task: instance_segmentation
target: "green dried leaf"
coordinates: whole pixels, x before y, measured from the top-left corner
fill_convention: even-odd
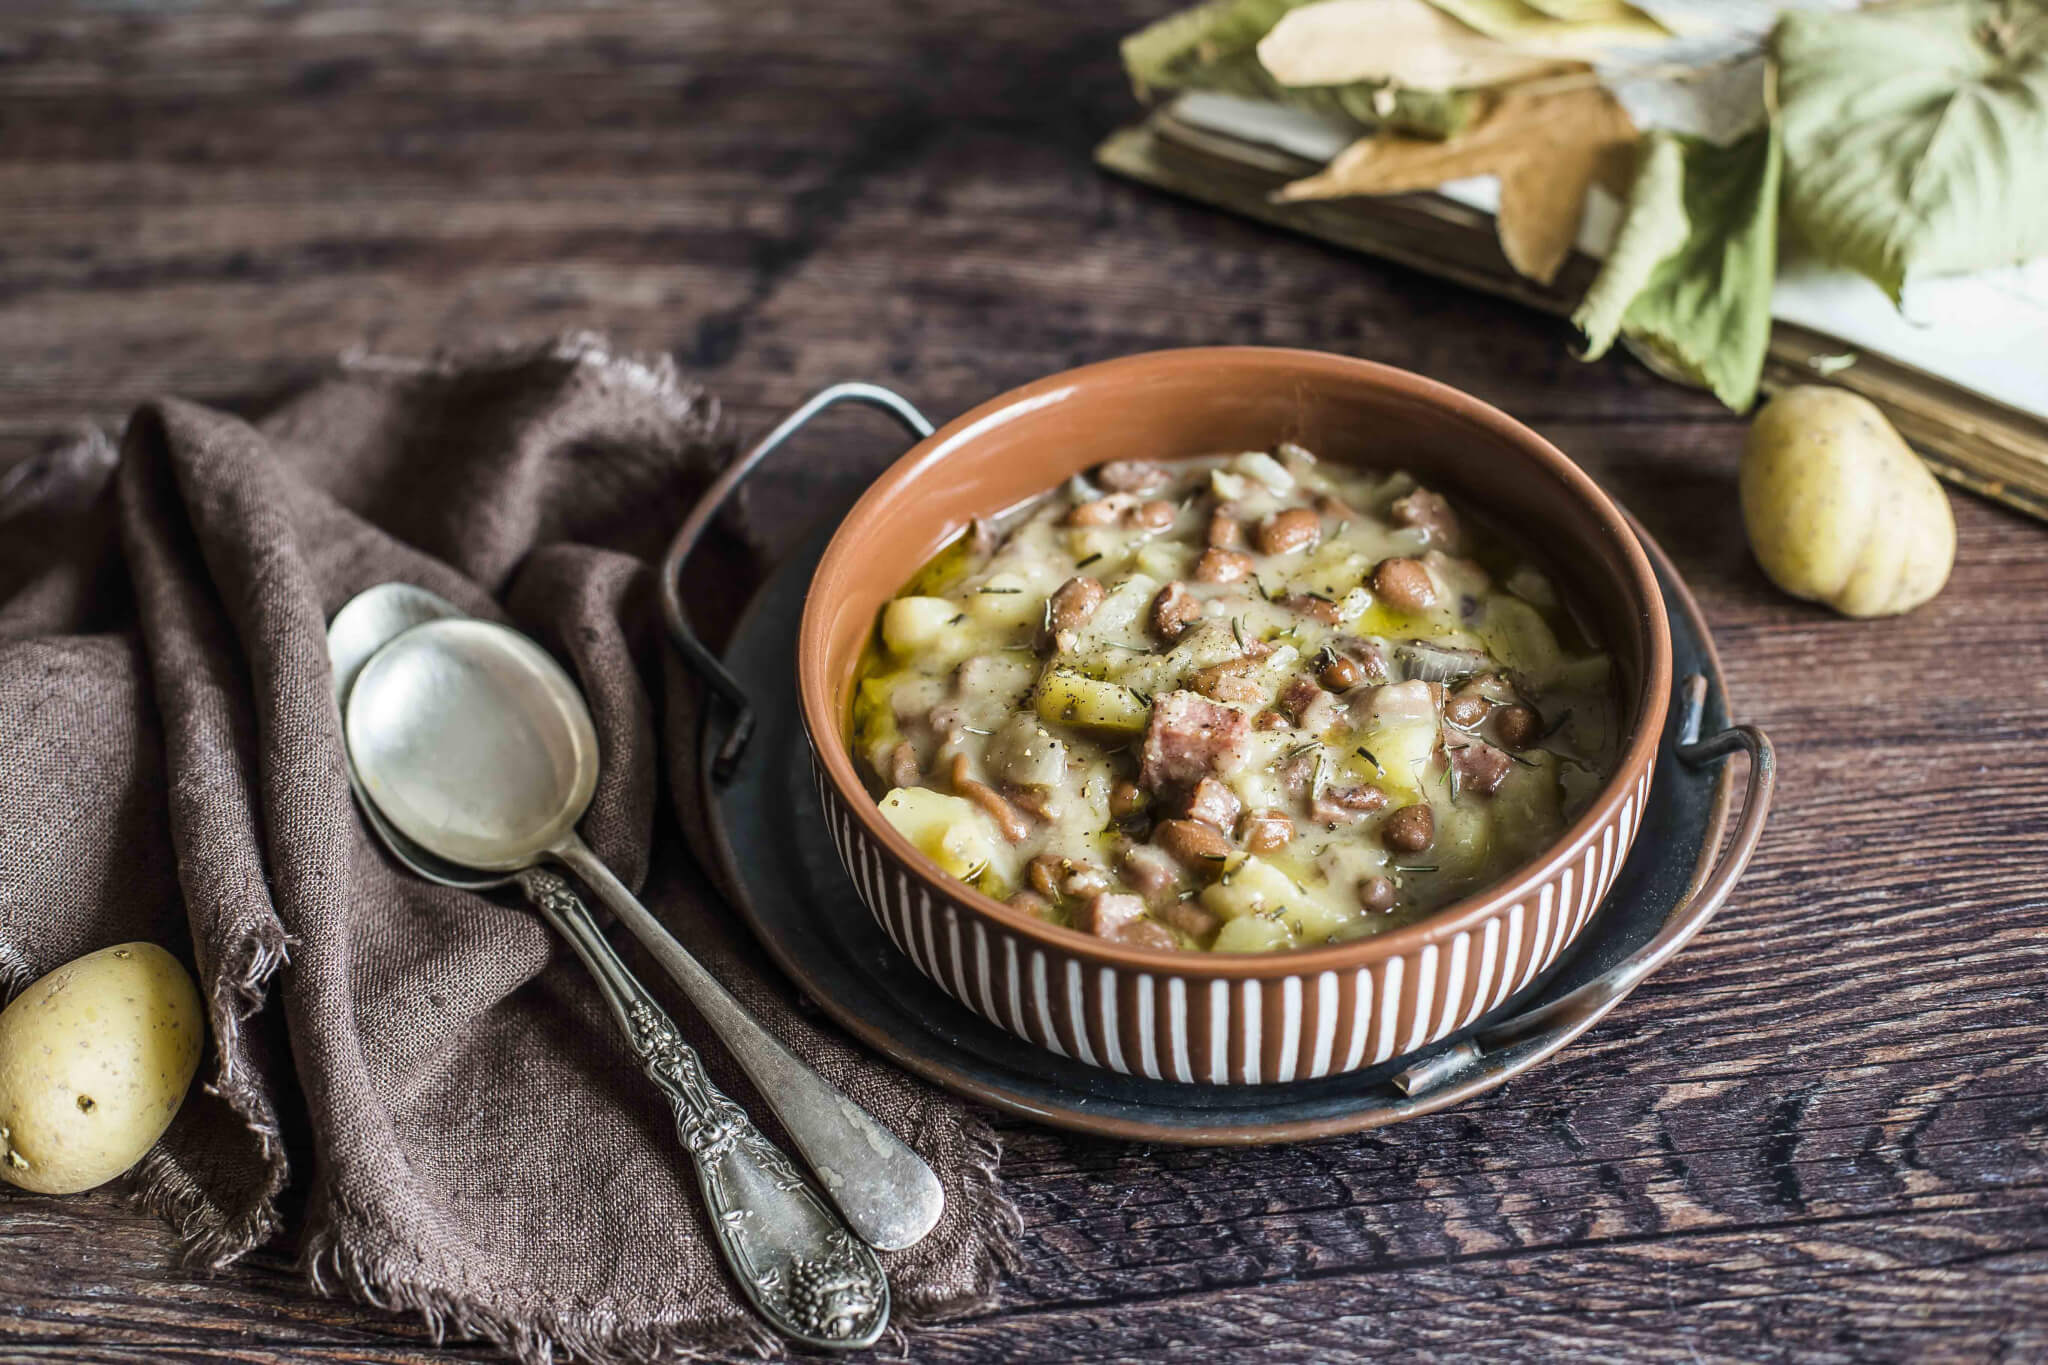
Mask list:
[[[1385,127],[1420,137],[1447,138],[1464,129],[1484,107],[1484,97],[1463,91],[1432,91],[1397,88],[1384,81],[1368,80],[1327,86],[1291,87],[1280,84],[1259,64],[1257,44],[1286,13],[1315,0],[1212,0],[1205,4],[1169,16],[1125,38],[1121,49],[1126,70],[1141,100],[1162,92],[1203,90],[1271,100],[1355,124],[1362,128]]]
[[[1269,96],[1271,87],[1256,59],[1256,45],[1286,12],[1313,0],[1213,0],[1168,16],[1126,37],[1120,46],[1124,65],[1140,99],[1148,99],[1158,92],[1197,89],[1256,97]]]
[[[1394,87],[1382,82],[1359,82],[1345,85],[1324,87],[1276,87],[1274,95],[1280,102],[1324,115],[1344,118],[1364,129],[1382,128],[1413,136],[1440,139],[1453,138],[1470,126],[1486,107],[1484,95],[1466,91],[1429,91]]]
[[[1584,18],[1563,20],[1523,0],[1429,0],[1441,10],[1487,36],[1527,53],[1597,62],[1618,50],[1667,44],[1674,36],[1653,18],[1618,0],[1578,5]]]
[[[1571,319],[1587,339],[1586,360],[1598,359],[1610,349],[1619,332],[1628,308],[1643,291],[1656,268],[1684,245],[1690,229],[1684,202],[1684,151],[1676,136],[1654,131],[1643,138],[1639,148],[1638,163],[1626,207],[1626,215],[1598,275]]]
[[[1790,225],[1816,253],[1868,275],[1897,300],[1909,273],[1963,272],[2013,263],[2048,252],[2048,8],[2039,0],[1948,0],[1916,7],[1888,7],[1836,15],[1787,14],[1773,35],[1786,162],[1786,212]]]
[[[1727,146],[1677,134],[1651,133],[1616,246],[1574,318],[1589,339],[1589,358],[1605,352],[1617,328],[1639,350],[1647,350],[1658,366],[1710,389],[1731,409],[1745,410],[1754,400],[1771,329],[1770,299],[1775,276],[1777,208],[1783,158],[1778,128],[1774,122]]]

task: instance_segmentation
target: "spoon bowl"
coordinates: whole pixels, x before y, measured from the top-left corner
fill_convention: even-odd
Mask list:
[[[595,727],[574,681],[540,647],[506,627],[470,619],[441,619],[418,624],[390,641],[362,667],[348,693],[346,729],[350,756],[371,801],[399,832],[430,854],[467,867],[507,872],[531,865],[572,838],[594,792],[599,764]]]
[[[335,614],[327,629],[327,643],[332,675],[332,689],[338,706],[344,709],[355,678],[372,657],[395,637],[416,625],[439,619],[467,619],[470,614],[435,592],[407,583],[393,581],[378,584],[351,597]]]
[[[356,675],[377,651],[406,630],[431,620],[465,619],[466,614],[452,602],[428,590],[400,582],[389,582],[370,587],[349,600],[330,622],[327,639],[336,703],[344,712]],[[407,869],[428,880],[457,889],[479,891],[501,887],[515,880],[516,873],[484,873],[431,854],[397,830],[364,792],[351,759],[348,776],[357,796],[357,807],[383,846]]]

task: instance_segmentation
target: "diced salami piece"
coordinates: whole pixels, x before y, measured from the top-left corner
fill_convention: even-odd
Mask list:
[[[1270,809],[1261,809],[1247,814],[1239,831],[1240,838],[1249,852],[1256,853],[1274,852],[1284,847],[1292,840],[1294,832],[1293,822],[1282,812]]]
[[[1119,460],[1103,464],[1094,471],[1094,481],[1104,488],[1123,493],[1150,493],[1164,486],[1171,476],[1164,466],[1151,461]]]
[[[1114,937],[1122,927],[1145,916],[1147,907],[1143,899],[1134,894],[1105,892],[1090,898],[1077,917],[1077,926],[1089,933],[1104,937]]]
[[[1298,727],[1320,737],[1336,727],[1346,715],[1346,706],[1333,694],[1326,691],[1309,678],[1299,676],[1284,688],[1276,703],[1278,709],[1289,716]]]
[[[1201,615],[1201,604],[1181,581],[1176,580],[1167,584],[1155,595],[1150,612],[1152,629],[1163,641],[1175,641],[1185,629]]]
[[[1504,751],[1482,741],[1470,740],[1460,744],[1446,744],[1446,752],[1458,779],[1461,790],[1475,791],[1483,795],[1491,795],[1498,789],[1511,770],[1514,762]]]
[[[1221,927],[1221,917],[1195,902],[1176,899],[1156,912],[1158,920],[1196,940],[1206,940]]]
[[[1212,699],[1229,702],[1254,703],[1262,700],[1263,690],[1251,676],[1259,667],[1260,659],[1246,655],[1196,671],[1190,681],[1193,689]]]
[[[1278,605],[1296,613],[1327,625],[1337,625],[1343,620],[1341,611],[1335,602],[1323,597],[1305,594],[1291,594],[1278,599]]]
[[[1033,890],[1023,889],[1013,894],[1006,903],[1013,908],[1050,922],[1057,922],[1058,914],[1054,906],[1042,896]]]
[[[1275,703],[1275,708],[1297,724],[1301,716],[1322,691],[1313,680],[1303,676],[1297,676],[1289,681],[1281,691]]]
[[[1226,833],[1233,829],[1242,811],[1242,802],[1232,790],[1211,777],[1202,777],[1189,792],[1182,813],[1189,819],[1206,824]]]
[[[1140,919],[1128,922],[1110,936],[1114,941],[1129,946],[1157,949],[1175,950],[1180,948],[1180,942],[1173,932],[1164,925],[1152,919]]]
[[[1245,714],[1190,691],[1173,691],[1157,697],[1142,744],[1140,784],[1154,793],[1168,786],[1193,784],[1206,776],[1226,775],[1242,768],[1248,755],[1250,722]]]
[[[1111,493],[1104,496],[1076,504],[1066,515],[1066,524],[1077,527],[1106,527],[1116,525],[1137,507],[1139,499],[1127,493]]]
[[[1320,824],[1346,824],[1355,822],[1363,816],[1383,808],[1389,803],[1386,794],[1377,787],[1362,785],[1342,788],[1326,788],[1312,797],[1310,809],[1311,819]]]
[[[1283,789],[1291,796],[1299,798],[1309,791],[1315,779],[1317,768],[1323,757],[1321,745],[1305,744],[1281,760],[1276,770]]]
[[[1149,844],[1131,846],[1124,852],[1121,863],[1125,880],[1149,902],[1156,905],[1175,898],[1182,883],[1182,875],[1178,864],[1164,850]]]

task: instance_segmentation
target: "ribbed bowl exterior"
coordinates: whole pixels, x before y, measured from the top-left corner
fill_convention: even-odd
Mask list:
[[[813,737],[813,770],[834,845],[862,900],[898,948],[960,1003],[1021,1038],[1084,1064],[1155,1079],[1214,1084],[1279,1083],[1342,1074],[1415,1051],[1462,1029],[1536,979],[1583,932],[1629,851],[1650,782],[1647,768],[1623,800],[1511,900],[1496,901],[1481,918],[1412,948],[1353,969],[1286,972],[1286,953],[1257,961],[1275,973],[1248,976],[1244,958],[1185,953],[1186,971],[1124,965],[1089,954],[1089,941],[1077,932],[1043,937],[1019,933],[991,912],[936,889],[869,833],[818,763]]]
[[[1426,378],[1353,358],[1303,351],[1226,347],[1138,354],[1051,375],[985,402],[912,448],[864,492],[824,551],[807,595],[796,655],[798,698],[833,842],[867,906],[899,948],[962,1004],[1035,1045],[1114,1072],[1193,1083],[1262,1084],[1340,1074],[1400,1057],[1455,1032],[1539,977],[1584,930],[1630,849],[1664,729],[1672,683],[1670,631],[1654,570],[1621,512],[1563,453],[1507,414]],[[1554,848],[1499,885],[1378,937],[1266,956],[1144,950],[1041,923],[949,879],[879,816],[848,750],[852,679],[884,603],[973,518],[1041,494],[1071,474],[1137,450],[1166,461],[1218,450],[1262,448],[1283,432],[1329,458],[1373,467],[1392,451],[1416,478],[1530,531],[1617,667],[1623,723],[1614,776]]]

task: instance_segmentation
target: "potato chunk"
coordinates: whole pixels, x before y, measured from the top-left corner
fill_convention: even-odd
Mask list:
[[[945,598],[912,596],[892,600],[884,609],[881,628],[884,641],[891,651],[900,656],[907,656],[937,646],[954,633],[953,627],[963,613],[956,604]]]
[[[1293,947],[1292,934],[1286,925],[1277,920],[1260,916],[1245,916],[1228,922],[1222,927],[1212,945],[1212,952],[1269,952]]]
[[[1128,687],[1089,677],[1071,668],[1053,667],[1042,676],[1035,691],[1034,706],[1040,717],[1049,722],[1114,733],[1137,733],[1146,727],[1151,707]]]
[[[1230,920],[1254,914],[1279,912],[1306,903],[1309,893],[1273,864],[1256,856],[1248,856],[1227,877],[1206,889],[1200,899],[1205,908]]]
[[[1016,629],[1039,622],[1043,609],[1044,594],[1033,591],[1023,576],[1013,573],[997,573],[969,597],[967,609],[977,623],[997,629]]]
[[[1379,785],[1414,792],[1422,788],[1439,738],[1439,726],[1433,716],[1425,720],[1401,720],[1368,729],[1360,738],[1353,755],[1360,749],[1377,761],[1377,768],[1371,768],[1372,780]]]
[[[950,875],[971,880],[993,867],[1006,846],[991,818],[970,801],[922,787],[894,788],[879,802],[882,815],[900,833]]]

